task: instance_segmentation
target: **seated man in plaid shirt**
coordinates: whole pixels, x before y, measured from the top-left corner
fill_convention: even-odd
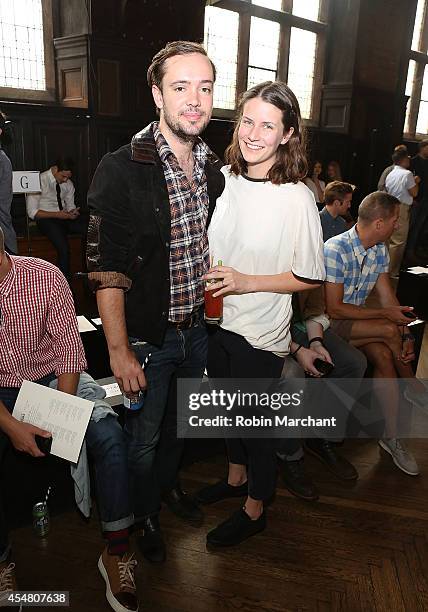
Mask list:
[[[409,382],[405,392],[406,399],[421,407],[428,405],[428,396],[422,383],[415,378],[410,364],[414,357],[414,338],[409,332],[407,326],[410,320],[404,313],[411,313],[412,307],[400,305],[389,281],[389,256],[385,243],[397,226],[399,215],[399,200],[383,191],[370,194],[360,203],[357,225],[346,232],[328,240],[324,247],[326,271],[325,291],[327,311],[332,320],[331,329],[353,345],[359,347],[372,365],[374,378],[391,379],[387,394],[385,386],[374,390],[385,417],[385,437],[379,441],[380,446],[392,456],[394,462],[401,470],[410,475],[417,475],[419,471],[415,459],[396,436],[395,430],[400,399],[397,377],[405,378]],[[372,289],[376,290],[380,305],[376,308],[366,307],[365,302]]]
[[[10,441],[15,449],[38,458],[44,456],[36,444],[35,435],[50,437],[50,433],[29,424],[17,421],[11,414],[22,382],[28,380],[47,386],[56,378],[58,390],[75,395],[80,374],[87,365],[78,329],[72,295],[65,278],[55,266],[39,259],[6,255],[4,247],[4,237],[0,228],[0,461]],[[91,419],[86,434],[86,443],[94,458],[98,496],[98,506],[107,545],[99,559],[98,566],[106,582],[106,596],[114,611],[125,612],[138,610],[134,578],[135,560],[129,552],[128,528],[134,522],[129,499],[127,448],[125,436],[115,416],[110,414],[98,420]],[[17,588],[16,584],[6,523],[0,498],[0,601]]]

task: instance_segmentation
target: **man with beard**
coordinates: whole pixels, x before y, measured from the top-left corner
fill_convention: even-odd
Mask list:
[[[164,562],[165,549],[158,518],[162,498],[177,515],[190,522],[200,523],[203,515],[194,501],[182,491],[178,481],[178,472],[183,446],[176,433],[176,388],[178,378],[201,378],[206,364],[207,338],[203,315],[204,289],[203,276],[210,266],[206,230],[216,202],[223,188],[222,163],[199,137],[209,122],[212,110],[215,69],[202,46],[193,42],[179,41],[170,43],[155,55],[146,75],[159,115],[159,122],[153,122],[133,137],[131,144],[105,156],[98,166],[88,196],[91,217],[88,238],[88,258],[89,278],[96,292],[98,306],[108,344],[111,368],[123,392],[129,395],[144,392],[144,405],[141,410],[127,411],[125,426],[129,437],[129,455],[134,487],[134,512],[137,529],[142,528],[143,534],[137,541],[144,556],[151,562]],[[142,365],[149,356],[149,360],[143,371]]]

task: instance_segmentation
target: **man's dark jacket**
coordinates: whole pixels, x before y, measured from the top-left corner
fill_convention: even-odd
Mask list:
[[[162,344],[167,326],[170,298],[169,254],[171,221],[169,196],[161,162],[156,149],[150,125],[133,137],[131,144],[105,155],[98,166],[88,193],[88,203],[91,215],[88,233],[87,257],[90,283],[94,290],[115,287],[125,290],[125,313],[128,334],[158,346]],[[210,151],[205,166],[209,202],[208,225],[217,199],[224,189],[224,178],[220,170],[223,162]]]

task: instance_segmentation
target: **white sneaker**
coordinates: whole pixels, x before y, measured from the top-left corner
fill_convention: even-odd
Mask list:
[[[402,441],[396,438],[385,439],[387,438],[377,441],[381,448],[390,454],[395,465],[404,472],[409,475],[415,476],[419,474],[419,469],[415,459],[410,451],[406,449]]]
[[[420,393],[415,392],[412,387],[408,386],[404,391],[403,395],[404,395],[405,399],[411,403],[418,408],[428,412],[428,391],[424,391]]]

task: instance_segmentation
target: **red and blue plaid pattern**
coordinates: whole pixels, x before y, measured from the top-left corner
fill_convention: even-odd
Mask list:
[[[205,161],[210,151],[207,145],[199,138],[193,149],[194,161],[193,180],[190,182],[178,163],[177,159],[159,129],[158,124],[153,123],[153,133],[157,150],[162,163],[169,196],[171,217],[171,235],[169,265],[170,271],[170,297],[169,320],[173,322],[180,322],[188,318],[204,301],[204,283],[202,277],[209,268],[209,252],[206,228],[208,213],[208,197],[205,170]]]

